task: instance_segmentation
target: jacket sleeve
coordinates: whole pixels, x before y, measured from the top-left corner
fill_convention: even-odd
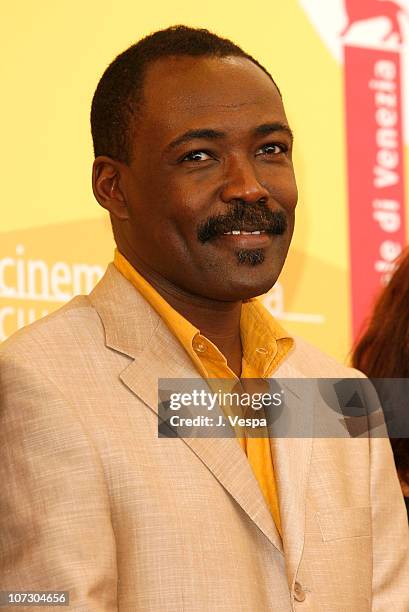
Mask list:
[[[0,591],[69,591],[70,610],[88,612],[112,612],[117,610],[117,575],[115,541],[110,517],[109,500],[101,462],[78,416],[53,383],[36,369],[36,364],[2,352],[0,359]],[[18,609],[33,610],[25,606]]]
[[[409,532],[407,516],[403,497],[397,476],[389,440],[386,436],[379,432],[379,428],[374,427],[373,431],[377,431],[377,437],[369,437],[371,468],[371,490],[373,553],[373,599],[372,608],[373,612],[407,612],[409,608]]]

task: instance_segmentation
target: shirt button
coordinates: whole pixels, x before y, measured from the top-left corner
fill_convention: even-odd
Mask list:
[[[266,348],[262,347],[258,347],[257,349],[256,347],[256,352],[263,355],[267,355],[268,354],[268,350]]]
[[[303,602],[306,598],[306,594],[301,585],[297,582],[296,582],[294,586],[294,599],[299,602]]]
[[[206,346],[201,342],[199,342],[195,344],[194,349],[197,353],[204,353],[206,350]]]

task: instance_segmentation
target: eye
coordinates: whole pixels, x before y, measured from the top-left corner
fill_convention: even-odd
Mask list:
[[[184,161],[192,161],[197,162],[206,161],[210,159],[211,159],[211,157],[206,151],[200,150],[196,150],[190,152],[181,159],[182,163]]]
[[[262,146],[256,153],[256,155],[267,155],[271,156],[278,155],[281,153],[285,153],[288,149],[288,147],[283,144],[269,143],[267,144]]]

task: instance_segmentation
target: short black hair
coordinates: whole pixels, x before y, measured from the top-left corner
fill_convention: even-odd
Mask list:
[[[131,162],[131,123],[135,121],[143,96],[143,80],[148,66],[157,59],[171,56],[212,57],[240,57],[248,59],[266,73],[279,90],[270,73],[256,60],[231,41],[221,37],[205,29],[193,28],[182,25],[177,25],[153,33],[140,40],[115,58],[105,71],[98,84],[93,98],[91,112],[91,127],[95,156],[104,155],[126,163]]]

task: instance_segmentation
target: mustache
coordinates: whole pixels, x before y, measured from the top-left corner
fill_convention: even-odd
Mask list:
[[[236,203],[227,214],[214,216],[209,218],[198,226],[197,233],[198,240],[202,243],[204,243],[228,232],[236,230],[243,231],[264,231],[269,234],[278,235],[284,234],[288,226],[286,215],[281,211],[272,211],[263,204],[244,204]]]

